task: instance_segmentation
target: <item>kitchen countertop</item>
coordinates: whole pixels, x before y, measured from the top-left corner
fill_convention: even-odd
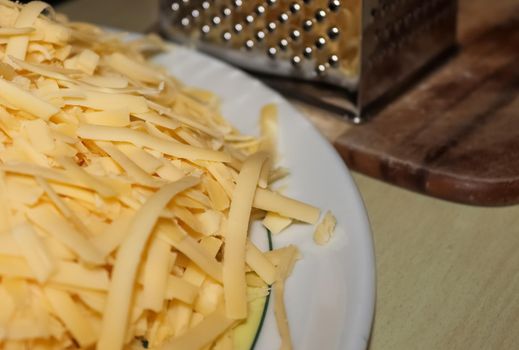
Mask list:
[[[448,349],[519,349],[519,207],[485,208],[456,204],[428,197],[395,187],[353,172],[355,179],[366,205],[374,236],[377,272],[377,302],[369,350]],[[131,31],[146,31],[156,23],[158,0],[73,0],[58,6],[58,10],[77,20],[90,21]],[[316,109],[296,104],[331,142],[339,136],[353,126],[337,120]]]

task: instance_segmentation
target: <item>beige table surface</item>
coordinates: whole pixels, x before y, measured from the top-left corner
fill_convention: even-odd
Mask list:
[[[497,208],[479,208],[455,204],[412,193],[354,173],[354,177],[365,202],[372,227],[375,243],[377,274],[377,301],[370,350],[438,349],[442,350],[519,349],[519,207]],[[85,20],[133,31],[145,31],[156,21],[158,0],[76,0],[59,5],[59,10],[78,20]],[[311,109],[302,110],[331,141],[350,126],[328,117],[321,112]]]

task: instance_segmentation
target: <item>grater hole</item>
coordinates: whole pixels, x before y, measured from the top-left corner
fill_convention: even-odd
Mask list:
[[[303,29],[307,32],[308,32],[313,28],[314,22],[310,19],[306,19],[303,23]]]
[[[297,41],[301,36],[301,32],[299,30],[295,29],[290,33],[290,35],[291,39],[295,41]]]
[[[182,18],[180,22],[183,27],[188,27],[190,24],[190,19],[187,17],[183,17],[185,18]]]
[[[236,23],[238,24],[235,24],[233,28],[234,32],[238,34],[239,33],[241,33],[243,29],[243,25],[240,23]]]
[[[329,58],[328,61],[329,65],[333,67],[337,67],[339,63],[339,58],[336,54],[332,54]]]
[[[177,12],[180,8],[180,7],[179,3],[175,2],[173,3],[172,3],[171,7],[172,11]]]
[[[207,35],[210,31],[211,29],[209,25],[203,25],[201,29],[202,35]]]
[[[346,48],[342,39],[357,35],[350,30],[352,13],[349,2],[360,2],[360,0],[287,0],[283,1],[275,0],[248,1],[240,0],[203,0],[197,1],[189,0],[187,7],[182,0],[170,0],[168,7],[173,3],[178,3],[178,12],[173,14],[180,33],[197,30],[204,43],[226,46],[239,50],[247,57],[246,52],[263,53],[263,60],[272,61],[272,67],[278,70],[288,64],[296,75],[302,74],[304,69],[304,76],[338,75],[337,67],[348,69],[356,48]],[[405,13],[400,17],[401,24],[396,21],[388,23],[380,23],[376,20],[375,27],[379,27],[377,47],[384,47],[386,51],[395,50],[389,48],[384,38],[393,39],[398,32],[406,32]],[[379,5],[400,1],[406,4],[411,0],[376,0]],[[380,18],[383,13],[380,7],[372,10],[371,14]],[[187,16],[189,23],[184,20],[185,27],[181,26],[182,16]],[[411,19],[415,22],[416,13],[411,13]],[[383,31],[387,28],[392,28],[389,32]],[[284,62],[278,67],[277,61]],[[423,5],[418,10],[422,11]],[[417,12],[420,18],[424,18]]]
[[[264,6],[262,5],[258,5],[255,10],[256,14],[259,16],[263,15],[264,14],[266,10]]]
[[[336,11],[340,8],[341,4],[339,0],[332,0],[330,1],[329,2],[328,7],[331,11],[335,12]]]
[[[301,65],[302,60],[300,56],[299,56],[296,55],[291,58],[291,63],[294,67],[299,68]]]
[[[319,22],[323,22],[327,15],[325,10],[321,9],[320,9],[315,12],[315,19]]]
[[[255,44],[253,40],[252,39],[248,39],[248,41],[247,39],[244,45],[247,50],[251,50],[253,49]]]
[[[281,50],[286,51],[288,48],[289,43],[287,39],[284,38],[279,41],[278,45]]]
[[[284,12],[279,15],[278,19],[280,23],[284,23],[288,21],[289,17],[288,13]]]
[[[218,16],[213,16],[211,20],[211,22],[213,25],[214,26],[218,26],[221,22],[221,18]]]
[[[307,59],[311,59],[313,54],[313,48],[309,46],[308,46],[303,49],[303,56]]]
[[[326,71],[326,66],[323,64],[318,64],[315,68],[315,73],[316,71],[317,75],[321,76],[325,75]]]
[[[301,5],[298,3],[295,2],[290,5],[290,11],[295,14],[296,13],[300,11],[301,9]]]
[[[276,58],[278,51],[275,47],[272,46],[267,49],[267,54],[269,58],[274,59]]]
[[[260,30],[261,31],[257,31],[255,36],[256,40],[260,42],[264,40],[266,35],[265,36],[265,32]]]
[[[223,7],[221,11],[221,13],[223,17],[227,17],[231,15],[232,14],[232,10],[231,9],[227,7]]]
[[[232,34],[230,32],[226,31],[222,33],[222,39],[227,42],[231,40],[232,38]]]
[[[321,49],[325,46],[327,42],[325,38],[321,36],[317,38],[315,42],[315,45],[317,49]]]
[[[328,30],[327,34],[330,39],[333,40],[337,39],[340,33],[340,31],[338,27],[332,27]]]

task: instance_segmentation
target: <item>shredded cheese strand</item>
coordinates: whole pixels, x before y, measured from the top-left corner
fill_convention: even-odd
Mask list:
[[[178,143],[174,143],[166,141],[142,132],[125,128],[94,125],[81,125],[77,130],[78,135],[83,139],[87,139],[103,141],[124,142],[128,142],[140,146],[150,148],[169,155],[192,160],[209,160],[223,162],[228,162],[231,160],[230,156],[222,152],[194,147]]]
[[[188,177],[165,186],[149,198],[136,214],[128,232],[127,237],[118,250],[117,257],[113,270],[111,283],[104,315],[100,337],[97,346],[97,350],[115,350],[122,349],[126,334],[129,312],[129,307],[132,295],[132,286],[134,282],[141,254],[161,211],[175,195],[197,184],[199,180],[193,177]]]
[[[59,109],[44,100],[38,98],[31,93],[26,91],[10,82],[0,77],[0,98],[19,109],[27,112],[37,117],[47,120],[59,111]]]
[[[28,34],[34,31],[34,28],[28,27],[24,27],[26,28],[0,28],[0,36],[14,36],[19,35]]]
[[[245,249],[251,208],[260,174],[266,155],[261,153],[257,153],[248,158],[243,165],[237,180],[236,186],[234,190],[230,207],[226,239],[226,247],[224,253],[223,275],[225,304],[226,316],[233,319],[242,319],[247,317],[247,297],[245,275]]]
[[[253,205],[254,208],[260,209],[271,212],[274,212],[286,217],[293,218],[307,223],[316,224],[320,215],[320,210],[317,208],[299,201],[287,197],[275,192],[258,188],[255,195]]]
[[[199,349],[203,348],[236,322],[234,319],[227,318],[222,310],[218,310],[213,313],[202,320],[199,324],[180,336],[169,341],[167,341],[156,350],[179,349]]]
[[[33,1],[23,7],[15,23],[15,28],[20,28],[31,27],[42,11],[49,7],[49,5],[40,1]],[[7,44],[5,51],[4,61],[9,62],[8,56],[12,55],[13,56],[20,59],[25,59],[27,49],[29,41],[29,37],[26,35],[17,35],[19,36],[12,37]]]
[[[259,319],[260,306],[270,289],[281,296],[293,260],[292,248],[263,253],[248,238],[248,228],[258,219],[274,233],[282,231],[294,221],[316,223],[321,212],[314,207],[272,191],[271,184],[288,174],[288,170],[276,167],[278,127],[277,107],[272,103],[261,109],[259,137],[242,135],[221,116],[219,98],[211,92],[184,85],[148,59],[151,54],[171,49],[154,36],[127,42],[119,33],[108,33],[89,23],[69,22],[41,1],[25,5],[7,0],[0,0],[0,185],[0,348],[13,349],[27,347],[41,350],[90,348],[107,349],[137,349],[145,339],[152,349],[167,347],[231,350],[243,343],[240,339]],[[284,347],[291,344],[282,297],[274,302]],[[335,222],[328,213],[314,235],[319,244],[331,237]],[[244,111],[244,118],[250,118],[250,111]]]

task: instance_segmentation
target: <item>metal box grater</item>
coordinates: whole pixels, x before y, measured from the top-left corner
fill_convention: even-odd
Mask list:
[[[361,122],[452,51],[456,43],[457,0],[213,0],[161,0],[161,30],[167,37],[183,44],[189,45],[258,74],[263,81],[286,94],[331,110],[357,123]]]

